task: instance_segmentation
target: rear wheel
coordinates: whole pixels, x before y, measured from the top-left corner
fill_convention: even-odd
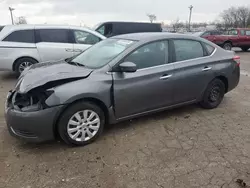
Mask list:
[[[23,58],[19,59],[16,61],[14,69],[17,75],[20,75],[24,70],[26,68],[32,65],[37,63],[37,61],[31,58]]]
[[[247,47],[242,47],[242,49],[241,47],[242,51],[247,52],[249,48]]]
[[[104,127],[105,119],[104,113],[103,112],[99,107],[94,104],[87,102],[79,102],[69,107],[62,115],[59,121],[58,126],[58,131],[60,136],[66,143],[70,145],[81,146],[86,145],[92,142],[98,138],[102,132]]]
[[[216,108],[221,102],[223,100],[225,92],[225,84],[219,79],[214,79],[214,80],[210,82],[203,96],[203,98],[201,102],[200,103],[203,108],[210,109]]]
[[[229,42],[227,42],[223,44],[223,48],[226,50],[231,50],[232,48],[232,44]]]

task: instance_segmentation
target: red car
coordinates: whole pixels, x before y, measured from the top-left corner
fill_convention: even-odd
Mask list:
[[[238,47],[242,49],[244,51],[248,51],[248,50],[250,47],[250,28],[237,28],[239,29],[234,29],[227,31],[225,35],[216,35],[202,36],[200,37],[205,38],[210,41],[222,47],[227,50],[231,50],[232,47]]]

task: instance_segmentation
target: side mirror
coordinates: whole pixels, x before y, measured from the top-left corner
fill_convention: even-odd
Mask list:
[[[137,71],[137,67],[136,64],[135,64],[131,62],[124,62],[120,64],[119,67],[119,71],[122,72],[136,72]]]

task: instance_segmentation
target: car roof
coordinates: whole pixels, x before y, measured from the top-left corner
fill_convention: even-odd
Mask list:
[[[38,25],[34,24],[22,24],[18,25],[8,25],[4,26],[4,27],[1,33],[2,35],[6,35],[10,33],[11,32],[18,30],[33,29],[68,29],[83,30],[87,32],[91,33],[101,38],[101,39],[105,39],[106,37],[95,31],[87,28],[85,27],[76,26],[66,25],[58,25],[42,24]]]
[[[169,33],[167,32],[150,32],[146,33],[138,33],[128,34],[120,35],[112,37],[112,38],[123,39],[139,41],[151,41],[163,39],[177,38],[182,39],[187,39],[200,40],[198,41],[202,40],[201,38],[186,34]]]
[[[5,27],[10,28],[24,29],[37,28],[69,28],[73,27],[80,28],[86,28],[84,27],[77,26],[65,25],[49,24],[21,24],[17,25],[5,25]]]

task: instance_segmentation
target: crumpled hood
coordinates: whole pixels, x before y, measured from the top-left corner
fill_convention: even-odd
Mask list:
[[[26,93],[31,90],[37,87],[42,86],[50,82],[70,79],[77,78],[82,79],[80,78],[85,78],[89,76],[93,70],[69,64],[64,61],[60,61],[56,62],[52,62],[40,63],[33,65],[29,68],[25,69],[23,73],[19,77],[14,90],[20,93]]]

